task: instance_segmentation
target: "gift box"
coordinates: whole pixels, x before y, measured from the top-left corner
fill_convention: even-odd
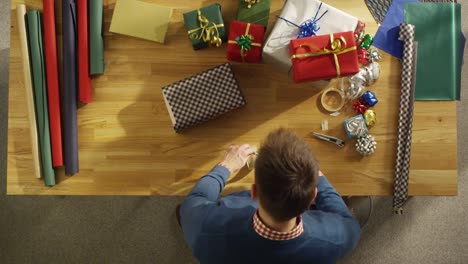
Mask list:
[[[269,64],[273,64],[276,68],[285,72],[289,71],[291,67],[291,62],[288,47],[290,40],[299,37],[300,29],[289,22],[300,26],[309,20],[310,22],[315,16],[315,20],[319,19],[316,24],[319,28],[316,34],[321,35],[338,32],[353,31],[356,29],[358,22],[357,18],[348,14],[329,5],[324,3],[320,6],[321,2],[316,0],[287,0],[283,8],[280,16],[290,22],[278,18],[271,32],[264,44],[263,51],[263,61]]]
[[[327,35],[316,36],[291,40],[290,47],[290,52],[293,68],[294,82],[300,82],[310,80],[315,80],[328,79],[353,74],[359,72],[359,66],[358,62],[357,49],[354,38],[353,31],[348,32],[334,33]]]
[[[227,49],[227,59],[231,61],[250,62],[259,62],[261,57],[261,48],[264,37],[264,27],[261,25],[254,24],[238,21],[233,21],[230,25],[229,35]]]
[[[240,21],[257,24],[267,27],[268,23],[270,10],[271,0],[239,0],[238,10],[237,15],[237,20]]]
[[[178,133],[185,129],[195,126],[224,114],[247,104],[241,92],[236,78],[229,63],[223,64],[166,86],[162,88],[163,96],[174,130]]]
[[[227,35],[222,16],[220,4],[216,3],[209,6],[183,14],[185,26],[187,30],[189,38],[190,39],[195,50],[205,48],[209,46],[214,46],[218,47],[227,40]]]

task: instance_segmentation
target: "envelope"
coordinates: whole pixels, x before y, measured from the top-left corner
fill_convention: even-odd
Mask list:
[[[118,0],[115,7],[110,28],[110,32],[118,33],[135,37],[149,40],[161,43],[164,43],[165,37],[172,12],[172,8],[136,0]]]

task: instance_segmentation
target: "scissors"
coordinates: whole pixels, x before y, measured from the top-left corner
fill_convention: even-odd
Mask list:
[[[327,141],[335,144],[340,147],[344,147],[346,142],[338,138],[322,134],[314,132],[312,132],[308,135],[313,136],[319,138],[319,139]]]

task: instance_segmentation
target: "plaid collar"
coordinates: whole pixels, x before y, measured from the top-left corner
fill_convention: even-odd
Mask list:
[[[297,224],[295,228],[287,232],[279,232],[272,229],[266,226],[259,217],[258,208],[253,217],[253,227],[256,233],[265,238],[271,240],[290,240],[296,238],[302,234],[304,230],[303,226],[302,217],[300,216],[297,217]]]

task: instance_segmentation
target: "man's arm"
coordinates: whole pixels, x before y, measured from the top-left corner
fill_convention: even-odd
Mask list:
[[[338,257],[342,257],[356,247],[360,237],[360,227],[358,222],[352,215],[341,197],[334,188],[328,181],[324,175],[320,172],[317,197],[315,201],[318,210],[339,215],[341,217],[336,217],[328,224],[333,225],[332,229],[335,231],[336,237],[336,242],[338,246]]]
[[[345,217],[352,217],[346,205],[340,195],[336,191],[323,174],[319,176],[318,186],[317,187],[318,191],[317,196],[315,200],[317,208],[321,211],[330,212],[338,214]]]
[[[232,145],[226,152],[221,162],[207,174],[201,178],[192,190],[184,200],[181,206],[180,213],[181,223],[185,238],[190,246],[193,248],[196,239],[202,228],[203,221],[207,218],[211,211],[217,207],[217,201],[230,175],[243,167],[248,159],[249,155],[253,154],[253,151],[249,145],[241,145],[243,146]]]

